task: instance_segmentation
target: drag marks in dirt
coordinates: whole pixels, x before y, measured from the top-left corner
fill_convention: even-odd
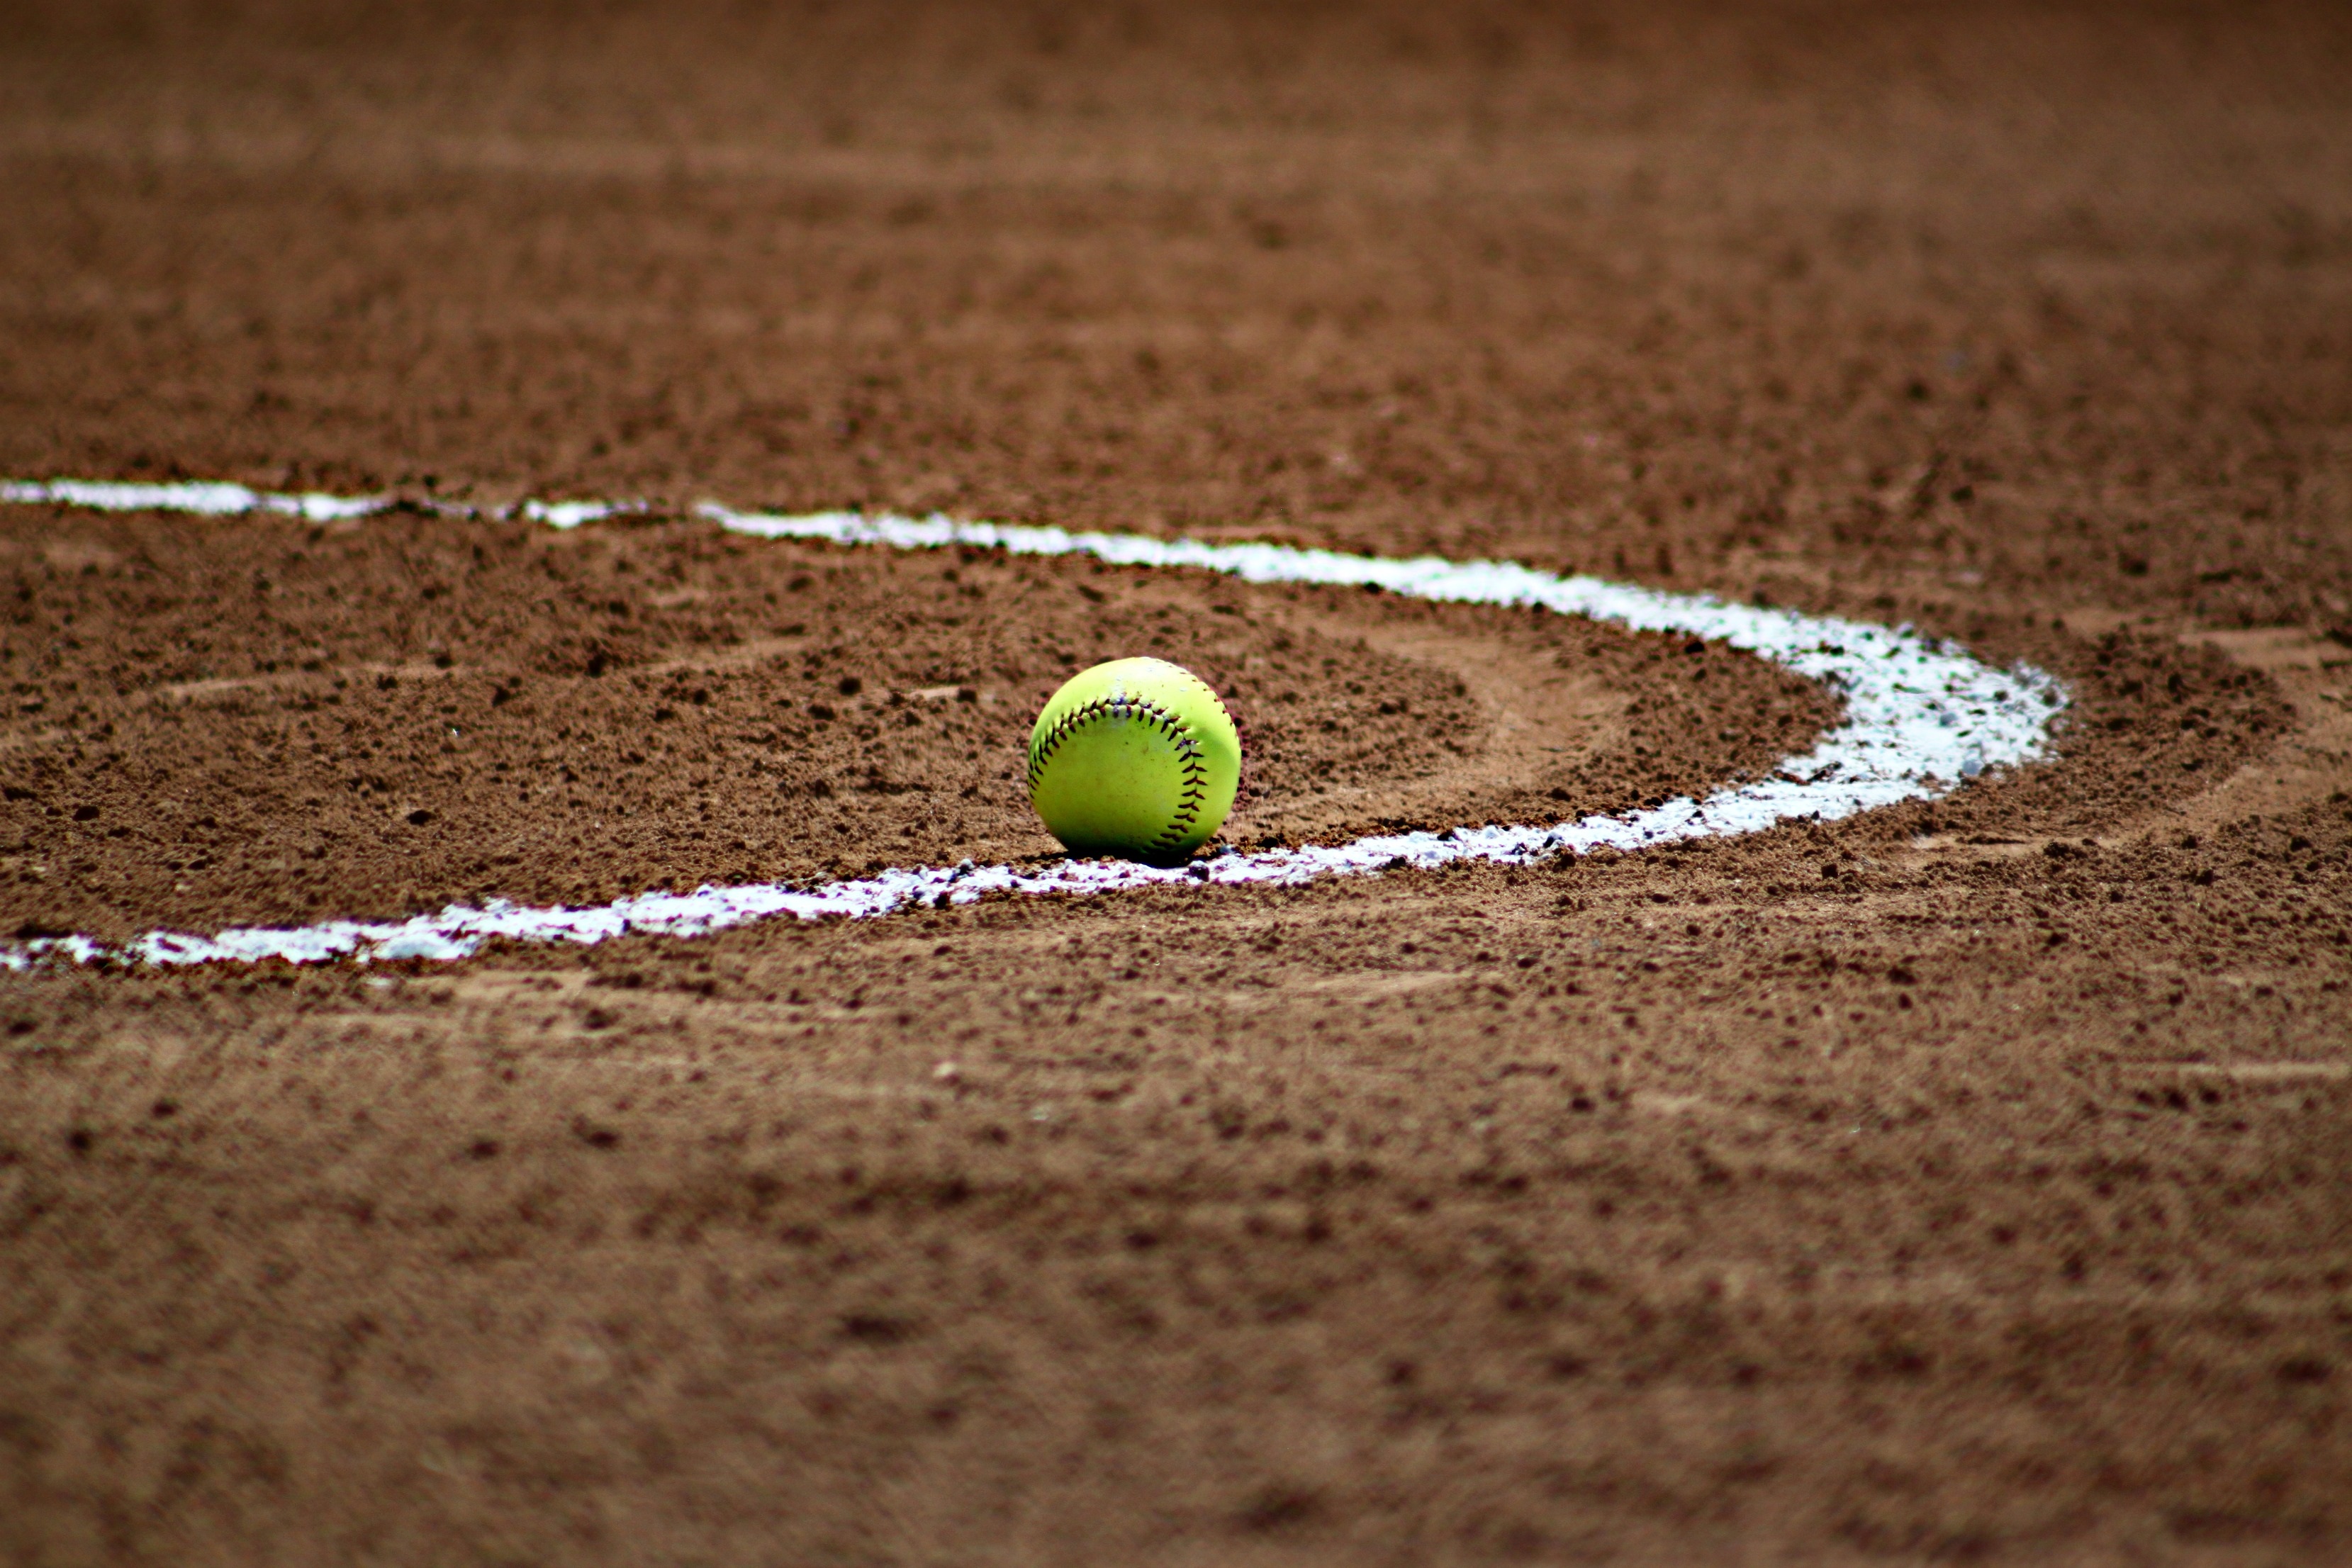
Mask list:
[[[1832,820],[1905,801],[1937,798],[1984,773],[2046,756],[2051,721],[2067,702],[2060,682],[2033,668],[1994,668],[1958,647],[1909,630],[1549,574],[1508,562],[1381,558],[1265,543],[1234,544],[847,512],[783,515],[703,504],[698,514],[736,534],[909,551],[961,547],[1036,556],[1083,556],[1118,566],[1200,569],[1252,583],[1360,587],[1436,602],[1531,607],[1747,651],[1830,689],[1844,701],[1844,716],[1807,755],[1787,758],[1769,777],[1633,812],[1546,825],[1471,825],[1245,853],[1231,850],[1173,870],[1108,861],[1066,860],[1040,868],[978,864],[889,869],[867,878],[801,886],[777,882],[641,894],[595,908],[528,907],[495,899],[399,921],[333,921],[299,928],[229,930],[209,937],[158,931],[115,948],[82,936],[41,937],[0,950],[0,961],[19,967],[47,958],[176,964],[279,958],[293,962],[465,958],[490,939],[593,943],[633,931],[692,936],[778,916],[866,918],[909,908],[969,904],[990,893],[1088,895],[1192,881],[1213,885],[1280,884],[1467,861],[1519,864],[1602,848],[1622,851],[1760,830],[1793,819]],[[270,495],[227,484],[127,484],[58,480],[0,483],[0,501],[226,517],[257,512],[343,521],[418,504],[388,497]],[[564,528],[642,509],[635,502],[528,503],[499,514]]]
[[[2140,826],[2209,831],[2259,815],[2280,816],[2352,784],[2352,692],[2347,692],[2343,672],[2352,668],[2352,650],[2335,639],[2288,627],[2219,633],[2183,628],[2182,640],[2205,643],[2225,653],[2233,663],[2265,673],[2294,711],[2294,730],[2276,747],[2244,764],[2213,789],[2177,807],[2152,816]]]

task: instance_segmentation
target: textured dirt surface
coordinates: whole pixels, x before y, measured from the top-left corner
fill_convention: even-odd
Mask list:
[[[0,776],[0,931],[104,936],[420,911],[467,898],[596,903],[654,888],[865,873],[897,865],[1060,857],[1027,804],[1019,767],[1033,718],[1059,682],[1087,665],[1139,651],[1174,658],[1213,681],[1247,727],[1248,778],[1223,840],[1249,846],[1623,810],[1762,773],[1809,746],[1836,706],[1821,689],[1753,658],[1682,638],[1617,634],[1580,620],[1323,590],[1245,588],[1216,578],[962,552],[910,555],[742,541],[698,521],[558,533],[539,526],[397,519],[341,525],[117,521],[23,508],[0,521],[16,584],[7,665],[16,708]]]
[[[286,921],[1046,852],[1011,778],[1030,711],[1068,669],[1109,653],[1164,651],[1232,691],[1252,746],[1239,843],[1608,809],[1768,767],[1835,718],[1832,703],[1744,658],[1546,617],[958,552],[894,556],[726,539],[689,504],[864,505],[1531,562],[1924,627],[2071,684],[2054,758],[1935,803],[1660,854],[1266,889],[1035,901],[406,967],[41,973],[0,978],[0,1557],[12,1562],[2284,1563],[2352,1552],[2352,32],[2339,8],[541,8],[19,6],[0,59],[0,474],[205,478],[471,498],[644,496],[653,515],[565,533],[404,513],[350,526],[0,510],[0,933]]]

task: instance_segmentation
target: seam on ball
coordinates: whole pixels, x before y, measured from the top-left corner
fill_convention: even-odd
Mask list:
[[[1200,743],[1190,727],[1175,711],[1147,698],[1097,698],[1068,711],[1031,745],[1027,766],[1027,781],[1033,802],[1048,764],[1066,739],[1104,717],[1139,719],[1164,732],[1174,744],[1183,778],[1173,820],[1146,846],[1154,851],[1171,848],[1189,834],[1198,818],[1207,793],[1208,771],[1200,755]]]

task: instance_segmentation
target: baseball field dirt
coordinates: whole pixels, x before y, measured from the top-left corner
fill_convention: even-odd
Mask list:
[[[192,481],[394,499],[370,517],[226,516],[0,504],[0,1559],[11,1563],[2273,1563],[2352,1561],[2352,13],[2336,5],[507,5],[31,0],[7,8],[0,86],[0,479]],[[2064,683],[2046,756],[1906,805],[1652,849],[1255,887],[1181,885],[370,963],[75,963],[53,942],[333,921],[1059,857],[1021,792],[1028,721],[1072,670],[1130,653],[1181,661],[1223,692],[1247,747],[1227,845],[1244,850],[1633,810],[1772,773],[1842,721],[1841,694],[1737,648],[1546,613],[966,548],[912,552],[729,535],[696,509],[710,500],[1490,560],[1918,630]],[[588,499],[642,506],[562,531],[507,509]]]

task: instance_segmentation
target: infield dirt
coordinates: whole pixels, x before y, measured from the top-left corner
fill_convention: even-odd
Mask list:
[[[1611,811],[1769,769],[1837,717],[1832,699],[1743,655],[1545,616],[964,552],[895,554],[721,536],[692,503],[887,509],[1528,563],[1924,628],[2070,684],[2053,758],[1927,804],[1658,853],[1265,889],[1162,889],[410,965],[42,971],[0,977],[0,1546],[9,1562],[2329,1562],[2352,1545],[2352,24],[2340,7],[543,7],[19,6],[0,67],[0,475],[212,479],[435,499],[644,498],[647,514],[569,531],[406,512],[341,524],[0,509],[0,935],[217,928],[1049,854],[1016,780],[1029,716],[1068,670],[1128,651],[1176,658],[1226,691],[1251,748],[1236,844]]]

